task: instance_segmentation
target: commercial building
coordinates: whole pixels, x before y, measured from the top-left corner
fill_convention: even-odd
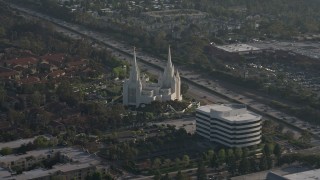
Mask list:
[[[261,116],[247,110],[246,106],[242,104],[218,104],[214,105],[208,105],[199,107],[196,111],[196,133],[201,136],[211,141],[219,143],[229,147],[245,147],[255,145],[261,143]]]
[[[279,175],[276,173],[269,171],[265,179],[268,180],[311,180],[320,179],[320,169],[315,169],[313,170],[306,171],[300,172],[292,173],[284,175]]]
[[[48,180],[56,178],[65,179],[75,179],[84,180],[90,174],[96,171],[99,171],[104,174],[108,171],[109,166],[103,164],[100,158],[93,154],[90,154],[82,150],[75,148],[58,148],[54,149],[45,149],[30,151],[24,154],[20,154],[16,155],[15,154],[3,156],[0,157],[0,179],[7,180],[14,180],[37,179]],[[58,159],[58,163],[52,166],[52,168],[38,168],[32,169],[35,167],[44,162],[52,161]],[[16,174],[14,170],[18,169],[22,171],[22,174]]]
[[[220,49],[229,53],[236,53],[241,55],[246,54],[253,53],[251,54],[256,53],[261,53],[262,51],[263,50],[257,47],[251,46],[253,45],[243,44],[228,44],[230,45],[214,46],[219,49]]]
[[[168,59],[167,66],[165,67],[163,75],[159,78],[157,83],[153,83],[149,82],[145,75],[141,75],[136,60],[136,54],[134,50],[134,58],[130,73],[129,79],[125,80],[123,87],[123,105],[133,105],[137,107],[143,104],[149,104],[153,101],[157,101],[182,100],[181,89],[181,81],[180,76],[178,71],[175,73],[174,67],[171,60],[171,54],[169,46]]]

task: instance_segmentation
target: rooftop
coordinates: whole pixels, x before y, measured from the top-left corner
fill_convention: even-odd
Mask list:
[[[38,137],[35,137],[26,139],[21,139],[14,141],[7,142],[3,143],[0,143],[0,149],[5,148],[3,147],[8,147],[14,149],[19,147],[24,144],[28,144],[30,141],[31,143]]]
[[[7,78],[11,76],[17,75],[20,73],[14,70],[4,69],[0,67],[0,78]]]
[[[52,153],[48,150],[46,149],[42,150],[40,150],[30,151],[25,154],[19,155],[12,154],[12,155],[1,156],[0,158],[0,162],[3,163],[9,163],[13,161],[18,161],[16,160],[32,157],[37,157],[41,155],[45,155],[50,154]]]
[[[313,180],[320,179],[320,169],[314,169],[316,170],[311,170],[297,173],[286,175],[282,177],[289,179],[290,180]]]
[[[171,16],[175,16],[196,15],[207,15],[207,13],[192,9],[175,9],[171,10],[155,11],[151,11],[143,13],[144,14],[153,17]]]
[[[4,169],[0,167],[0,179],[4,179],[10,177],[11,175],[11,173],[5,169]]]
[[[5,61],[6,64],[11,65],[11,64],[14,65],[23,65],[36,64],[38,61],[39,60],[33,57],[28,57],[26,58],[18,58]]]
[[[209,104],[211,105],[207,105],[199,107],[197,110],[203,111],[210,114],[211,110],[222,112],[230,111],[236,109],[246,108],[246,105],[242,104]]]
[[[247,44],[229,44],[231,45],[215,46],[218,48],[225,51],[230,52],[242,52],[253,51],[257,51],[261,49]]]
[[[32,179],[37,178],[46,177],[56,173],[57,172],[67,172],[76,170],[81,169],[93,167],[100,165],[100,158],[95,155],[90,154],[80,149],[75,148],[71,148],[46,149],[30,151],[25,154],[21,155],[9,155],[0,157],[0,162],[9,162],[33,156],[34,157],[40,157],[44,155],[53,154],[59,151],[61,155],[69,159],[72,159],[72,163],[58,164],[53,166],[52,169],[43,169],[41,168],[28,171],[24,171],[22,174],[15,176],[11,176],[11,174],[8,170],[0,168],[0,179],[10,179],[14,178],[16,180]]]
[[[246,105],[242,104],[211,104],[213,105],[208,105],[199,107],[197,110],[197,111],[201,111],[208,114],[209,116],[209,114],[214,117],[219,117],[219,119],[221,119],[229,121],[234,121],[232,122],[238,121],[240,122],[256,120],[261,119],[261,116],[247,110]]]

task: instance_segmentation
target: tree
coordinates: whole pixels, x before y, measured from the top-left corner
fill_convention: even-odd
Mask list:
[[[236,148],[234,152],[235,156],[237,160],[241,159],[242,155],[242,149],[240,148]]]
[[[167,49],[165,48],[169,45],[168,44],[165,37],[166,37],[166,33],[162,31],[158,33],[157,34],[154,38],[153,41],[154,46],[157,50],[157,51],[161,52],[162,50]]]
[[[163,163],[164,166],[166,167],[170,167],[171,163],[171,160],[169,159],[165,159]]]
[[[22,124],[24,119],[25,119],[25,114],[22,112],[17,111],[10,109],[8,114],[9,120],[10,120],[12,124]]]
[[[281,155],[281,146],[277,143],[274,148],[274,151],[273,152],[278,159]]]
[[[0,154],[4,156],[7,155],[12,154],[12,149],[9,147],[3,147],[0,152]]]
[[[179,169],[181,164],[181,160],[179,158],[175,158],[175,166],[178,170]]]
[[[155,173],[154,177],[152,178],[155,180],[160,180],[161,178],[161,174],[158,169]]]
[[[209,151],[208,149],[207,156],[210,161],[213,157],[215,153],[214,154],[214,150],[210,149]]]
[[[246,146],[246,148],[243,148],[242,152],[243,150],[242,156],[243,158],[248,156],[249,154],[249,150]]]
[[[220,167],[219,166],[219,162],[218,158],[216,154],[214,154],[213,157],[210,162],[211,166],[211,167],[216,168]]]
[[[285,134],[288,139],[294,139],[294,134],[291,130],[287,130],[287,132]]]
[[[6,89],[5,91],[4,87],[1,86],[0,89],[0,106],[2,102],[4,102],[6,95]]]
[[[300,138],[299,139],[301,142],[306,143],[310,143],[311,142],[311,138],[312,136],[310,132],[306,130],[304,130],[301,134]]]
[[[37,91],[36,91],[32,94],[31,99],[31,105],[34,107],[39,107],[41,104],[42,99],[43,99],[41,94]]]
[[[242,174],[245,174],[249,172],[250,170],[250,166],[251,168],[250,163],[248,159],[244,157],[240,162],[239,168],[239,172]]]
[[[269,156],[272,154],[272,149],[271,144],[265,144],[263,150],[264,155]]]
[[[167,172],[165,175],[161,177],[161,180],[170,180],[171,179],[168,174]]]
[[[206,169],[203,162],[201,161],[198,162],[197,175],[197,180],[206,180]]]
[[[273,167],[273,161],[271,157],[267,157],[267,168],[270,169]]]
[[[183,166],[186,167],[189,165],[190,161],[190,159],[188,155],[184,155],[182,159]]]
[[[158,169],[161,165],[161,159],[159,158],[155,158],[153,162],[153,167],[154,169]]]
[[[276,129],[278,132],[282,133],[284,129],[284,125],[283,124],[279,124]]]
[[[175,178],[175,180],[187,180],[187,176],[183,173],[182,174],[180,170],[179,170]]]
[[[233,150],[234,149],[229,149],[227,150],[226,163],[230,164],[231,161],[235,161],[235,156]]]
[[[267,157],[266,156],[262,156],[260,160],[259,166],[260,170],[261,171],[266,170],[268,167]]]
[[[86,177],[86,180],[102,180],[102,176],[100,172],[94,172],[92,173]]]
[[[229,172],[233,175],[236,173],[237,167],[237,163],[235,159],[235,156],[231,156],[227,159],[229,159],[227,163],[227,167]]]
[[[181,94],[184,94],[182,95],[186,94],[189,88],[188,84],[184,83],[181,83]]]
[[[0,26],[0,37],[4,37],[6,35],[6,31],[4,27]]]
[[[226,158],[225,150],[224,149],[220,149],[218,153],[218,159],[219,165],[221,165],[225,162]]]
[[[41,136],[40,136],[36,138],[33,142],[34,145],[38,148],[44,148],[49,146],[49,142],[45,137]]]

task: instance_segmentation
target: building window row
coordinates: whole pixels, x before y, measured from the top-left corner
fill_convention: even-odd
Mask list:
[[[254,127],[239,128],[236,126],[232,127],[232,128],[224,126],[220,124],[214,123],[210,124],[213,126],[211,127],[221,127],[228,130],[233,131],[237,130],[236,131],[246,130],[250,130],[256,128],[261,127],[261,125],[253,126]]]
[[[256,137],[260,137],[261,135],[261,133],[257,134],[258,135],[254,135],[243,137],[232,137],[225,135],[227,134],[216,132],[218,131],[214,131],[210,133],[212,134],[210,135],[217,135],[221,136],[225,138],[227,138],[231,140],[239,140],[248,139]],[[248,135],[250,135],[249,133]]]
[[[248,141],[240,142],[234,141],[232,142],[228,141],[231,143],[236,145],[240,145],[252,143],[260,143],[261,139],[260,141],[260,138],[257,139]],[[221,138],[217,136],[216,135],[213,139],[214,142],[216,138],[217,139],[223,142],[226,142],[226,140]]]
[[[216,121],[220,122],[224,124],[226,124],[230,126],[242,126],[254,124],[259,123],[263,122],[262,121],[261,119],[259,120],[249,122],[241,123],[231,123],[215,118],[211,118],[211,122]]]

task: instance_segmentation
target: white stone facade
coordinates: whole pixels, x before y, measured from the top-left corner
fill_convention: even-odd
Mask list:
[[[245,147],[255,145],[261,143],[261,127],[262,129],[261,120],[261,116],[247,110],[245,105],[239,104],[230,104],[220,105],[211,105],[203,106],[199,107],[196,111],[196,133],[201,136],[211,141],[219,143],[229,147]]]
[[[170,48],[169,46],[168,59],[167,66],[165,67],[163,75],[158,78],[158,83],[153,83],[147,82],[145,76],[141,76],[136,60],[136,54],[134,50],[134,58],[132,66],[130,72],[129,79],[125,80],[123,87],[123,104],[127,106],[129,105],[138,107],[142,104],[149,104],[153,101],[157,101],[182,100],[181,89],[181,81],[180,77],[179,72],[175,72],[174,67],[171,60],[171,55]]]

